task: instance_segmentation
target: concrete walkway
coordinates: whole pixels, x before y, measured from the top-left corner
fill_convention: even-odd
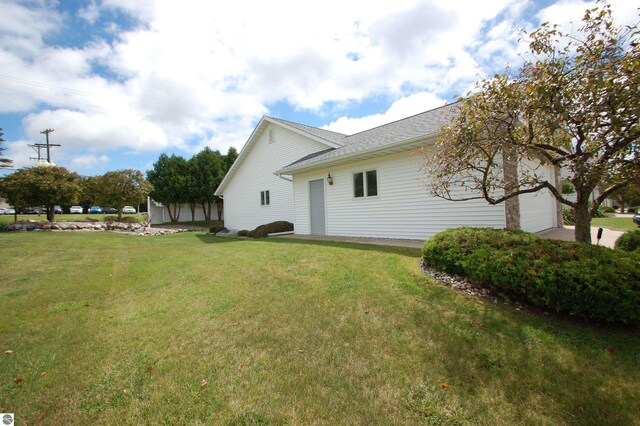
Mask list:
[[[275,238],[287,238],[307,240],[332,241],[349,242],[365,244],[369,244],[387,246],[391,246],[415,248],[422,248],[425,240],[414,240],[392,239],[357,237],[328,236],[322,235],[300,235],[293,234],[289,235],[279,236]]]
[[[300,235],[292,234],[275,237],[276,238],[287,238],[307,240],[330,241],[352,242],[355,243],[416,248],[422,248],[425,240],[382,239],[384,238],[350,237],[315,235]],[[566,226],[563,228],[556,228],[544,231],[536,234],[542,238],[568,241],[574,241],[574,226]],[[605,228],[599,245],[613,248],[615,242],[624,232],[610,230]],[[597,241],[596,237],[598,228],[592,227],[592,241],[595,245]]]
[[[537,235],[543,238],[567,241],[575,241],[574,232],[576,227],[565,225],[565,228],[555,228],[538,233]],[[602,237],[599,244],[610,248],[614,248],[615,241],[623,234],[623,232],[610,230],[604,227]],[[591,227],[591,232],[592,244],[597,244],[597,235],[598,227]]]

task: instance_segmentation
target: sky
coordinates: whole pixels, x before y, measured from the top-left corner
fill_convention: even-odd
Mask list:
[[[351,134],[441,106],[472,90],[475,81],[504,71],[505,65],[518,66],[526,49],[521,30],[531,31],[547,20],[559,24],[569,31],[579,27],[584,11],[594,3],[580,0],[394,0],[252,1],[208,0],[58,0],[0,0],[0,126],[4,133],[4,156],[13,160],[15,168],[34,167],[36,152],[28,145],[45,142],[44,129],[52,129],[49,142],[62,146],[51,148],[51,162],[86,176],[129,168],[147,172],[162,153],[181,155],[187,159],[207,146],[225,153],[232,146],[240,150],[263,115]],[[634,0],[612,0],[611,4],[618,23],[634,23],[638,16]]]

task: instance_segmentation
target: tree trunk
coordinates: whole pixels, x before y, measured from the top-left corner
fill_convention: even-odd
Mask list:
[[[618,197],[618,201],[620,202],[620,213],[625,213],[625,199],[624,195],[620,194]]]
[[[118,211],[117,216],[118,214],[117,218],[118,222],[121,222],[122,220],[122,207],[121,205],[117,205],[116,207]]]
[[[578,195],[579,200],[575,208],[575,232],[574,234],[576,242],[591,243],[591,232],[590,227],[591,217],[589,212],[588,197],[583,198]]]
[[[189,203],[191,214],[191,221],[194,222],[195,222],[195,214],[196,204],[194,203]]]
[[[47,220],[50,222],[54,222],[55,220],[55,210],[54,205],[51,205],[47,206]]]
[[[222,219],[223,207],[223,200],[220,200],[216,201],[217,216],[219,221],[223,220]]]
[[[203,201],[202,203],[202,207],[205,221],[209,222],[210,220],[211,222],[211,202],[207,202],[206,205]]]

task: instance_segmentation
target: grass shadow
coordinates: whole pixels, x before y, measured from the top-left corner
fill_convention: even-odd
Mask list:
[[[421,250],[417,248],[393,246],[388,246],[356,242],[351,242],[324,240],[308,240],[296,238],[280,238],[274,237],[254,239],[250,239],[238,237],[219,237],[206,234],[196,234],[195,236],[202,242],[206,244],[217,244],[245,242],[249,243],[253,242],[258,243],[281,244],[293,244],[329,247],[347,248],[365,251],[372,251],[384,253],[397,254],[417,258],[421,257]]]

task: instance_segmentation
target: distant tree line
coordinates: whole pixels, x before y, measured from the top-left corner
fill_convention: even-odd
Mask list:
[[[215,204],[217,220],[222,220],[223,206],[222,198],[215,196],[214,193],[238,155],[236,148],[230,147],[226,155],[221,154],[219,150],[214,150],[206,147],[188,161],[181,156],[162,154],[153,165],[153,169],[147,172],[147,180],[153,185],[154,189],[150,194],[153,200],[163,204],[167,209],[170,221],[175,222],[179,220],[182,204],[188,204],[191,212],[191,220],[195,221],[195,213],[197,206],[201,206],[206,221],[210,221],[212,208]]]
[[[9,204],[17,208],[24,208],[30,206],[47,206],[47,219],[51,222],[55,221],[55,205],[68,205],[77,203],[81,200],[90,200],[94,203],[98,203],[117,207],[119,220],[122,220],[122,206],[129,204],[136,205],[144,202],[146,198],[153,188],[140,171],[131,169],[108,172],[101,176],[81,177],[77,173],[69,172],[65,167],[45,166],[40,166],[31,168],[18,170],[0,180],[0,195],[4,197]]]

